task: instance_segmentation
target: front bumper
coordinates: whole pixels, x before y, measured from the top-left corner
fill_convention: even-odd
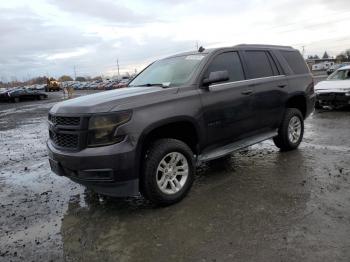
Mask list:
[[[111,196],[118,197],[134,196],[139,194],[138,168],[136,159],[135,148],[126,140],[117,144],[103,147],[87,148],[77,152],[69,152],[60,150],[55,147],[49,139],[47,145],[51,170],[58,175],[67,177],[73,181],[92,189],[98,193]]]
[[[319,105],[324,106],[345,106],[350,105],[350,96],[346,96],[345,93],[339,93],[332,92],[334,93],[321,93],[317,94],[317,101]]]

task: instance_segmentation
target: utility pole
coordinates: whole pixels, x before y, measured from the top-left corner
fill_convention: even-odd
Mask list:
[[[73,68],[74,70],[74,80],[76,80],[76,68],[75,64]]]
[[[120,74],[119,67],[119,61],[117,58],[117,68],[118,72],[117,70],[118,74],[117,76],[119,81],[120,78]]]
[[[306,46],[302,46],[302,55],[304,59],[305,47]]]

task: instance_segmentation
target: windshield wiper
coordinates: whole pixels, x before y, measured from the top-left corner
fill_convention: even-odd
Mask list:
[[[157,86],[164,87],[164,85],[160,83],[146,83],[148,84],[139,85],[137,85],[141,87],[145,86],[149,87],[153,86]]]
[[[133,88],[133,86],[144,87],[148,87],[157,86],[165,88],[169,87],[169,85],[166,85],[162,83],[146,83],[148,84],[135,85],[131,85]]]

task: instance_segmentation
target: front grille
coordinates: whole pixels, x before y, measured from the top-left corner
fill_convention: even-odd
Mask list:
[[[60,147],[68,148],[70,149],[74,149],[78,148],[78,146],[79,136],[74,134],[54,133],[56,132],[51,131],[49,132],[50,138],[54,143],[56,145]]]
[[[86,122],[86,118],[78,116],[66,116],[50,114],[48,115],[49,125],[49,135],[52,142],[54,146],[61,148],[59,149],[77,150],[81,150],[85,144],[81,142],[86,140],[85,130]]]
[[[69,117],[57,116],[49,114],[49,116],[48,118],[50,122],[56,125],[77,126],[81,125],[80,124],[80,117]]]

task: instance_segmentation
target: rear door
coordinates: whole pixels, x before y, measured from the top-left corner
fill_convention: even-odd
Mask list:
[[[201,89],[201,97],[203,108],[203,115],[207,131],[207,139],[208,145],[219,144],[224,144],[245,135],[252,127],[252,93],[246,88],[245,77],[239,53],[234,51],[217,54],[209,64],[202,78],[207,78],[211,72],[227,70],[229,74],[229,80],[223,82],[210,85],[208,89]]]
[[[286,77],[283,73],[281,67],[276,62],[272,53],[265,50],[246,50],[244,54],[247,70],[247,77],[254,90],[254,97],[253,106],[255,125],[255,130],[267,129],[272,129],[277,128],[284,112],[284,105],[287,98],[287,82]]]

